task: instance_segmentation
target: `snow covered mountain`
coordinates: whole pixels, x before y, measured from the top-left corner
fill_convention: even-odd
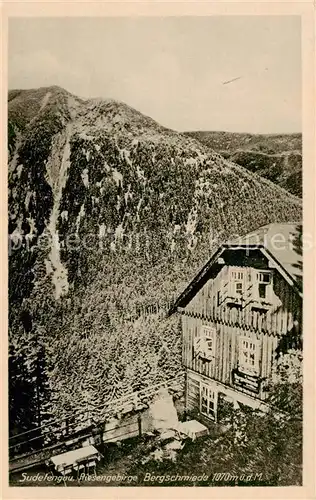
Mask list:
[[[12,245],[21,249],[12,253],[13,259],[27,248],[32,250],[28,265],[34,265],[39,240],[46,238],[49,250],[45,256],[46,270],[54,284],[57,298],[68,293],[70,285],[83,270],[87,252],[81,243],[74,249],[66,242],[72,237],[82,241],[88,233],[93,241],[89,253],[99,249],[101,240],[109,252],[115,252],[120,247],[128,247],[132,253],[145,245],[149,253],[177,254],[181,258],[188,253],[199,252],[200,243],[219,234],[223,237],[244,233],[272,221],[288,221],[300,219],[302,202],[284,190],[230,162],[195,140],[165,128],[123,103],[108,99],[81,99],[58,87],[50,87],[33,90],[11,90],[9,96],[9,229]],[[24,276],[24,286],[32,288],[32,274],[25,261],[15,272]]]
[[[176,316],[167,319],[157,312],[161,303],[165,304],[187,284],[217,245],[229,238],[246,233],[270,222],[298,221],[301,217],[301,200],[271,182],[232,163],[194,139],[165,128],[123,103],[107,99],[81,99],[58,87],[14,91],[9,92],[8,116],[9,184],[9,221],[10,433],[22,432],[52,417],[104,404],[107,400],[175,376],[181,371],[181,334]],[[149,316],[136,314],[148,306],[152,312]]]

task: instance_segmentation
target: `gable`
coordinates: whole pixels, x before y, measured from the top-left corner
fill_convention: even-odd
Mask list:
[[[238,245],[245,246],[258,245],[262,247],[283,269],[299,290],[302,291],[303,265],[303,260],[302,256],[303,250],[303,244],[302,223],[274,223],[262,227],[251,233],[230,242],[231,245]]]
[[[302,268],[298,261],[297,265],[299,269],[296,276],[289,272],[290,264],[284,266],[278,261],[270,250],[257,244],[247,244],[246,246],[236,243],[222,245],[200,271],[178,298],[173,306],[169,311],[169,315],[174,313],[178,307],[186,307],[187,305],[203,287],[209,279],[213,279],[220,271],[224,265],[238,265],[243,266],[247,261],[246,265],[265,268],[270,267],[276,269],[283,278],[294,290],[298,295],[302,298]],[[290,266],[294,268],[294,262]]]

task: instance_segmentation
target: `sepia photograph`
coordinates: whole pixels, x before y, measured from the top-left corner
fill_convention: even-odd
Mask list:
[[[303,253],[313,247],[312,235],[303,230],[302,89],[302,25],[300,15],[215,15],[211,16],[13,17],[8,20],[8,93],[7,97],[8,203],[8,463],[10,487],[180,487],[303,486]]]

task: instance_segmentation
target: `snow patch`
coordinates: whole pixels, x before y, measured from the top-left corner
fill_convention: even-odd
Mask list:
[[[121,149],[119,154],[121,159],[125,159],[125,160],[129,166],[132,166],[132,163],[130,159],[130,151],[126,149]]]
[[[139,213],[140,209],[143,199],[144,198],[140,198],[140,199],[137,205],[136,212],[136,218],[139,223],[140,219]]]
[[[15,245],[19,245],[23,240],[23,232],[21,227],[22,223],[23,222],[19,221],[18,225],[10,235],[10,239]]]
[[[87,135],[85,131],[82,131],[79,133],[79,137],[84,140],[89,140],[89,141],[94,139],[94,137],[90,135]]]
[[[113,118],[113,123],[124,123],[125,121],[123,117],[118,113],[116,113],[116,114]]]
[[[198,242],[198,239],[196,235],[192,234],[190,237],[190,238],[188,242],[187,248],[192,251],[196,246]]]
[[[99,227],[99,238],[101,239],[105,236],[106,232],[106,227],[104,223],[102,223]]]
[[[120,195],[117,195],[117,200],[116,207],[117,213],[120,209],[121,205],[121,199]]]
[[[83,183],[87,189],[89,186],[89,182],[88,169],[86,168],[82,171],[81,176]]]
[[[115,241],[123,239],[124,231],[123,225],[124,224],[120,223],[115,230]]]
[[[57,228],[57,224],[59,216],[59,212],[62,193],[68,178],[67,174],[70,163],[70,138],[72,131],[72,125],[66,126],[66,136],[62,135],[58,136],[57,141],[53,145],[52,153],[50,158],[46,165],[48,181],[52,189],[53,197],[53,207],[50,216],[48,227],[51,249],[49,256],[50,261],[53,272],[52,279],[55,289],[55,298],[58,299],[68,292],[69,287],[68,278],[68,272],[61,260],[60,255],[60,247],[59,236]],[[60,165],[58,151],[62,144],[64,146],[62,159]],[[56,170],[58,175],[56,177]]]
[[[85,216],[85,212],[84,205],[83,203],[80,208],[80,210],[76,220],[76,232],[77,236],[79,232],[80,223],[84,216]]]
[[[38,111],[42,111],[42,110],[47,104],[52,94],[48,91],[43,98],[41,102],[40,110]]]
[[[195,231],[197,223],[197,208],[195,207],[193,207],[190,212],[188,216],[187,222],[185,227],[186,229],[186,233],[189,234],[193,235],[193,234]]]
[[[95,143],[95,148],[97,151],[98,152],[99,152],[101,148],[100,149],[100,145],[96,144]]]
[[[107,172],[110,172],[111,171],[111,167],[108,165],[106,161],[104,162],[104,166]]]
[[[190,158],[185,160],[185,165],[194,166],[196,166],[197,162],[195,158]]]
[[[64,210],[66,211],[64,211],[61,213],[61,217],[62,221],[68,221],[68,211]]]
[[[133,195],[131,191],[131,184],[128,185],[128,190],[126,191],[124,195],[125,203],[126,205],[128,202],[128,200],[133,198]]]
[[[37,233],[36,227],[35,224],[35,220],[31,217],[30,217],[26,219],[29,224],[30,228],[30,229],[29,233],[25,235],[26,240],[31,241],[32,241]]]
[[[47,276],[51,275],[53,272],[53,270],[52,265],[50,260],[45,259],[46,273]]]
[[[56,299],[58,299],[62,296],[67,294],[69,289],[68,277],[68,273],[67,269],[63,266],[59,266],[59,268],[54,270],[55,271],[52,278],[53,283],[55,286],[56,294],[55,292]]]
[[[113,178],[114,180],[117,185],[118,186],[122,185],[123,180],[123,176],[122,175],[117,169],[113,169],[113,174],[112,172]]]
[[[28,211],[29,204],[32,196],[32,193],[28,191],[26,194],[25,201],[25,210]]]
[[[22,163],[21,165],[20,163],[17,167],[17,171],[18,179],[20,179],[22,173],[23,167]]]
[[[143,179],[145,179],[145,175],[143,170],[141,169],[140,169],[139,165],[137,165],[136,170],[138,178],[145,180]]]

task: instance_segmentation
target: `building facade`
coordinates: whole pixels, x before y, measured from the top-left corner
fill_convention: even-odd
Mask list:
[[[241,403],[250,407],[265,409],[268,395],[268,388],[278,354],[292,348],[300,349],[302,340],[302,237],[300,224],[273,224],[264,227],[236,241],[229,242],[221,246],[179,297],[171,312],[181,314],[183,342],[182,360],[186,371],[186,410],[216,422],[222,401],[228,401],[236,407]]]

